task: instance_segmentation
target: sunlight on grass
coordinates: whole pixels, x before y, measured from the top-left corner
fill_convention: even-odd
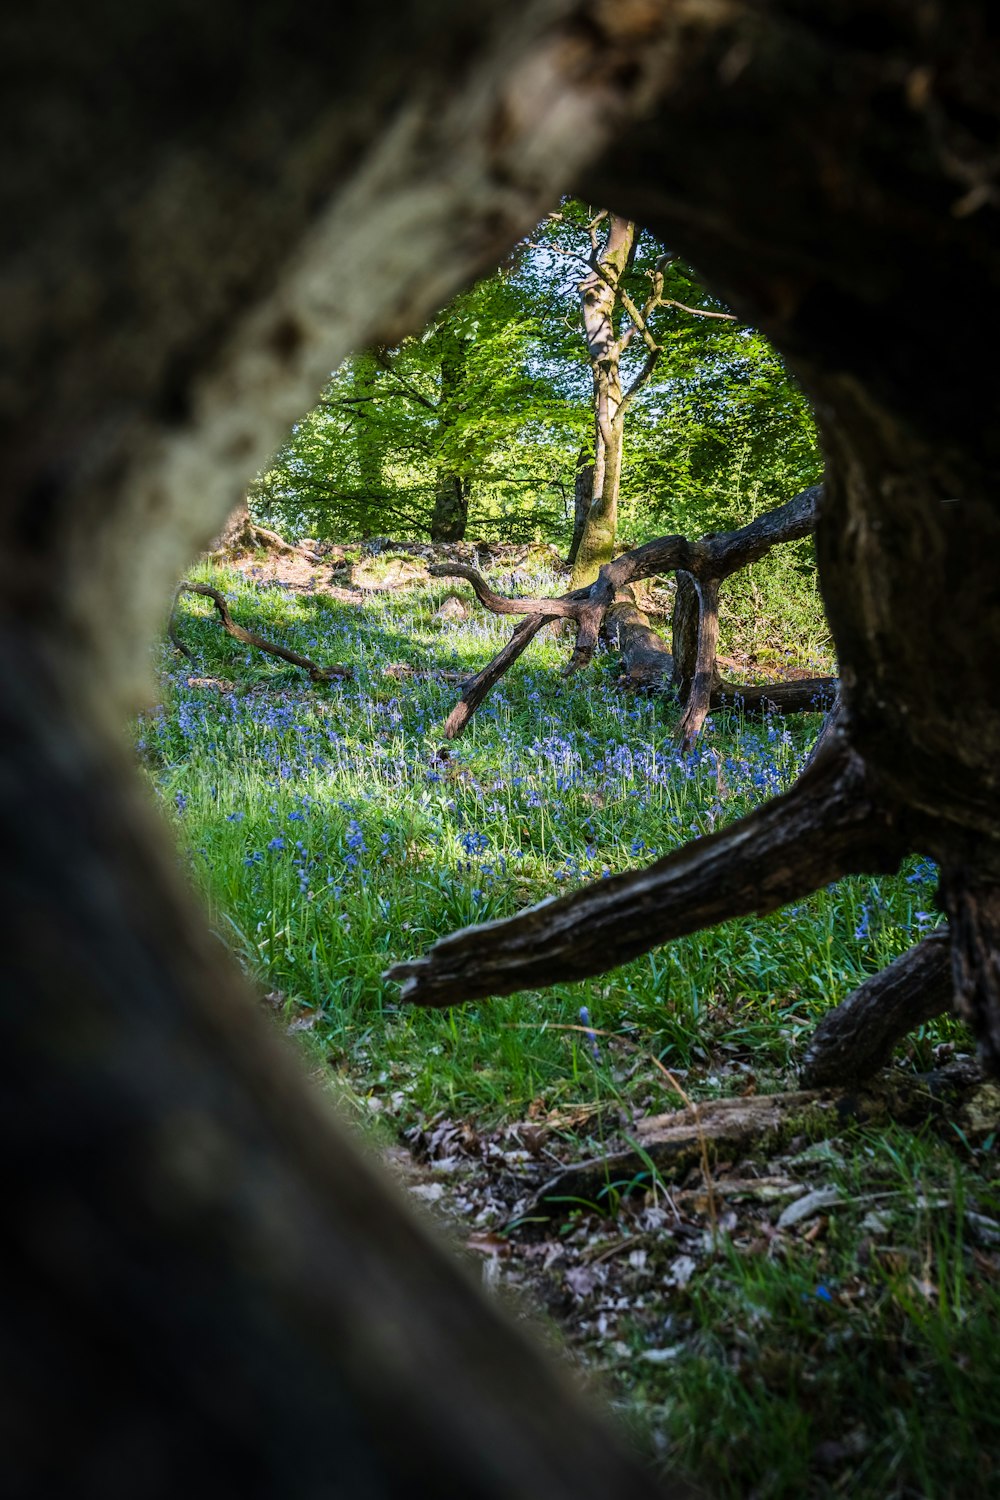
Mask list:
[[[658,1066],[663,1062],[697,1098],[795,1086],[794,1063],[816,1018],[936,923],[934,866],[913,858],[896,877],[845,880],[767,919],[742,919],[674,942],[596,980],[430,1013],[405,1008],[382,972],[458,927],[510,915],[530,903],[646,862],[742,815],[792,783],[820,724],[817,716],[758,722],[716,714],[692,755],[676,751],[672,702],[622,694],[606,654],[583,676],[560,678],[568,644],[547,632],[498,687],[461,741],[445,746],[439,730],[459,691],[454,681],[386,675],[386,666],[474,672],[509,638],[510,623],[477,612],[459,624],[435,614],[450,585],[408,588],[353,604],[204,568],[198,573],[226,590],[237,618],[322,664],[351,664],[352,680],[311,687],[300,671],[233,643],[199,598],[184,598],[178,620],[198,667],[161,648],[162,703],[136,725],[136,747],[217,930],[298,1037],[316,1074],[331,1081],[343,1109],[385,1146],[442,1118],[502,1131],[511,1121],[565,1115],[579,1152],[601,1155],[636,1116],[673,1109],[681,1102]],[[997,1435],[988,1394],[999,1379],[996,1285],[971,1293],[962,1213],[1000,1211],[991,1185],[938,1141],[891,1135],[841,1144],[827,1164],[849,1204],[819,1239],[714,1240],[699,1276],[646,1299],[629,1341],[610,1331],[588,1356],[611,1371],[625,1410],[656,1461],[689,1471],[717,1495],[942,1495],[982,1489]],[[935,1045],[962,1032],[945,1019],[906,1042],[904,1065],[929,1067]],[[583,1203],[567,1206],[566,1244],[596,1210]],[[678,1345],[667,1369],[648,1364],[649,1343]],[[892,1233],[864,1229],[873,1192]],[[582,1009],[602,1039],[598,1047],[574,1030]],[[560,592],[560,579],[539,577],[532,590]],[[598,1210],[614,1218],[624,1184]],[[649,1175],[654,1211],[663,1188]]]
[[[202,664],[196,673],[169,652],[163,659],[163,707],[141,723],[136,741],[222,935],[266,986],[311,1012],[333,1060],[357,1070],[360,1046],[378,1074],[395,1064],[410,1071],[408,1106],[426,1111],[442,1101],[470,1113],[511,1110],[563,1085],[570,1056],[565,1037],[554,1033],[511,1042],[509,1030],[518,1021],[570,1020],[587,1003],[597,1026],[617,1028],[673,1066],[689,1066],[715,1044],[753,1051],[758,1066],[787,1067],[801,1029],[860,980],[905,948],[926,922],[934,871],[922,865],[895,879],[847,881],[769,919],[746,919],[678,941],[599,980],[477,1005],[451,1016],[405,1012],[381,972],[459,926],[512,914],[526,904],[660,856],[692,837],[736,818],[791,782],[819,720],[754,723],[719,717],[692,755],[680,756],[672,743],[674,709],[663,701],[621,694],[607,660],[568,682],[556,675],[566,644],[550,637],[498,687],[462,740],[445,748],[437,730],[456,696],[454,683],[386,678],[389,663],[475,670],[507,639],[509,625],[482,613],[444,628],[433,612],[447,590],[440,587],[373,597],[361,606],[249,584],[237,573],[221,575],[237,616],[323,663],[345,660],[355,668],[355,680],[317,690],[296,670],[236,645],[218,629],[202,601],[184,601],[181,630]]]

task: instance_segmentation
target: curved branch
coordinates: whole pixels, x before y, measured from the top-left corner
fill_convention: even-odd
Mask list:
[[[432,565],[427,571],[431,577],[461,577],[470,583],[479,602],[490,612],[501,615],[541,616],[545,618],[579,618],[582,605],[571,597],[555,598],[525,598],[509,599],[494,593],[477,568],[456,562]]]
[[[888,1062],[895,1046],[909,1031],[949,1009],[954,991],[948,927],[940,927],[865,982],[823,1018],[810,1039],[800,1072],[803,1085],[812,1088],[835,1084],[848,1085],[871,1076]]]
[[[556,901],[551,898],[509,919],[468,927],[437,942],[426,957],[392,966],[385,976],[403,985],[402,999],[423,1006],[439,1006],[597,975],[665,942],[740,915],[767,914],[847,874],[892,871],[906,850],[892,810],[877,795],[863,761],[839,736],[786,793],[724,830],[693,841],[649,867],[597,882]]]
[[[171,640],[189,659],[193,659],[190,652],[177,638],[174,616],[177,601],[181,593],[194,593],[211,599],[217,610],[223,629],[236,640],[279,658],[307,671],[313,682],[321,682],[353,677],[353,668],[338,664],[324,667],[289,649],[268,641],[234,622],[224,595],[218,590],[209,585],[183,580],[178,585],[175,591],[169,629]]]

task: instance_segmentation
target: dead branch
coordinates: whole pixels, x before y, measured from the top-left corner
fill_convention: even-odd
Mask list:
[[[677,732],[677,737],[684,752],[689,752],[707,717],[718,676],[716,662],[719,631],[719,582],[717,578],[709,577],[695,581],[698,599],[698,624],[696,654],[691,686]]]
[[[529,615],[518,626],[507,645],[478,673],[467,682],[460,698],[451,712],[444,726],[444,736],[449,739],[457,738],[463,731],[472,715],[491,690],[514,662],[523,652],[537,633],[547,622],[547,617],[542,615]]]
[[[687,665],[674,656],[674,671],[680,669],[688,691],[679,733],[683,744],[689,749],[711,708],[741,701],[748,712],[771,704],[790,712],[812,707],[815,694],[823,705],[829,696],[831,679],[816,679],[814,683],[746,688],[721,682],[714,663],[718,634],[718,589],[721,582],[737,570],[759,560],[776,545],[810,534],[822,488],[814,485],[790,501],[733,532],[707,535],[694,543],[679,535],[660,538],[634,549],[605,565],[593,585],[556,598],[507,599],[493,591],[477,569],[459,563],[434,565],[429,571],[435,577],[459,576],[469,582],[483,607],[498,615],[518,615],[537,622],[528,633],[520,626],[511,642],[471,683],[445,725],[448,739],[461,734],[475,710],[548,619],[563,618],[574,621],[577,635],[564,675],[581,670],[591,661],[603,628],[607,630],[609,609],[622,602],[622,591],[642,579],[671,571],[689,575],[699,597],[697,619],[690,622],[696,660]]]
[[[579,618],[580,604],[571,596],[556,598],[523,598],[509,599],[495,593],[489,586],[481,573],[474,567],[456,562],[431,565],[428,570],[431,577],[461,577],[470,583],[479,602],[490,612],[500,615],[541,616],[545,618]]]
[[[169,639],[177,651],[193,664],[197,663],[193,653],[180,637],[176,624],[176,611],[179,597],[184,587],[183,583],[176,585],[173,593],[168,620],[167,631]]]
[[[887,1063],[896,1044],[913,1029],[950,1009],[953,992],[949,930],[945,926],[933,932],[864,983],[824,1017],[811,1038],[801,1067],[801,1079],[807,1087],[821,1087],[833,1083],[849,1084],[870,1077]]]
[[[906,847],[891,808],[875,793],[862,759],[838,737],[787,792],[722,831],[695,840],[648,867],[602,880],[558,900],[549,899],[509,919],[466,928],[437,942],[426,957],[394,965],[385,976],[402,984],[405,1001],[424,1006],[440,1006],[593,976],[625,962],[666,941],[742,915],[767,914],[847,874],[894,871]]]
[[[181,593],[194,593],[211,599],[217,610],[223,630],[236,640],[279,658],[308,672],[313,683],[353,678],[353,669],[345,665],[320,666],[301,654],[269,641],[237,624],[232,618],[226,599],[220,591],[209,585],[184,580],[176,587],[168,630],[171,641],[190,660],[194,659],[191,653],[177,637],[175,618],[177,601]]]

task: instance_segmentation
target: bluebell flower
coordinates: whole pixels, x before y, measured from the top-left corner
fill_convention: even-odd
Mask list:
[[[585,1027],[591,1053],[596,1061],[601,1061],[601,1054],[596,1035],[590,1028],[591,1024],[588,1007],[582,1006],[579,1011],[579,1022]]]

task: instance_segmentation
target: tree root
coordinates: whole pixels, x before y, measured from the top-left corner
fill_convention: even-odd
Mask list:
[[[648,867],[603,880],[557,900],[551,898],[509,919],[468,927],[438,941],[425,957],[394,965],[385,976],[403,985],[402,999],[421,1006],[440,1006],[593,976],[628,961],[662,943],[737,916],[768,913],[847,874],[893,871],[907,849],[892,811],[874,791],[862,759],[837,736],[788,792],[723,830],[695,840]]]
[[[865,982],[823,1018],[810,1039],[800,1071],[802,1082],[809,1088],[855,1083],[871,1076],[888,1063],[894,1047],[909,1031],[950,1009],[953,993],[949,931],[944,927],[932,933]]]
[[[317,683],[353,678],[353,668],[339,664],[322,666],[288,648],[275,644],[237,624],[233,620],[226,599],[220,591],[209,585],[184,580],[176,587],[168,628],[169,637],[176,648],[192,662],[195,658],[178,636],[176,628],[176,603],[181,593],[194,593],[211,599],[216,607],[223,629],[234,639],[303,669],[308,673],[312,681]]]

